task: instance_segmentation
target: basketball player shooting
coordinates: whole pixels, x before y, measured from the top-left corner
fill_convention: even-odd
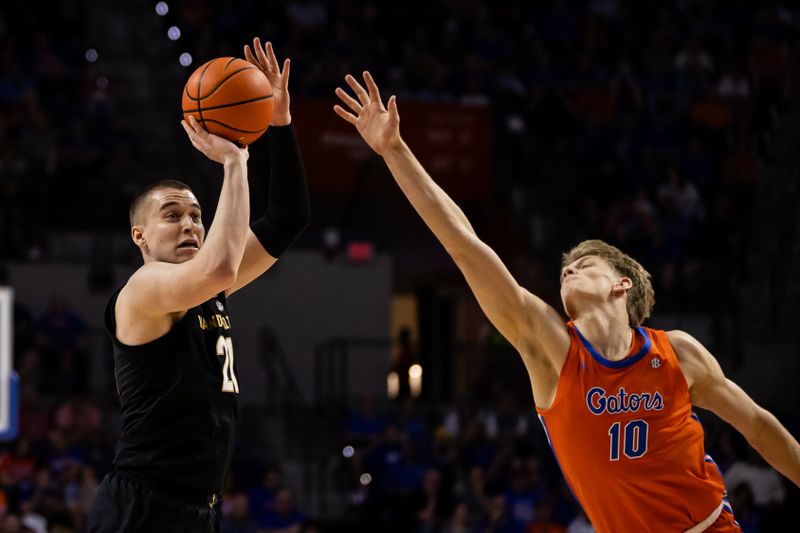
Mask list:
[[[562,304],[570,320],[565,324],[559,312],[518,284],[493,250],[480,240],[462,211],[430,177],[400,135],[398,106],[393,95],[385,107],[373,78],[364,71],[365,88],[350,74],[344,79],[356,97],[338,87],[335,92],[345,107],[336,104],[333,111],[356,128],[370,147],[383,158],[401,190],[456,263],[488,318],[519,352],[529,374],[536,409],[565,478],[596,529],[601,532],[738,531],[719,469],[704,451],[702,426],[692,412],[693,405],[710,410],[737,429],[774,468],[800,486],[800,445],[772,414],[757,405],[742,389],[726,378],[714,357],[695,339],[683,331],[659,331],[640,326],[650,313],[655,299],[649,275],[639,263],[602,240],[584,241],[564,255],[560,279]]]
[[[269,205],[264,215],[251,224],[247,172],[248,150],[207,132],[192,116],[182,124],[191,143],[204,155],[223,166],[224,176],[215,216],[206,236],[197,199],[188,186],[176,181],[155,182],[136,195],[130,207],[131,236],[145,262],[113,296],[106,309],[106,324],[113,343],[116,381],[120,401],[122,427],[111,472],[101,482],[89,519],[89,532],[217,532],[220,528],[220,496],[231,459],[239,407],[232,324],[227,309],[227,297],[267,271],[310,222],[310,207],[304,170],[291,125],[288,88],[289,59],[280,68],[270,42],[263,49],[258,38],[253,41],[254,52],[245,46],[245,58],[264,72],[274,89],[275,107],[268,134],[271,157]]]

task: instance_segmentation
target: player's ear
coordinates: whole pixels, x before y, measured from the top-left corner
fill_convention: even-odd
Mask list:
[[[614,287],[614,291],[619,290],[626,291],[632,288],[632,280],[627,277],[623,277],[618,279]]]
[[[136,245],[140,248],[146,246],[146,241],[143,232],[143,228],[138,224],[131,227],[131,235],[132,239]]]

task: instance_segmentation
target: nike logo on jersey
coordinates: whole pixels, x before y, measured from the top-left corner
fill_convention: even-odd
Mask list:
[[[588,392],[586,396],[586,403],[588,408],[593,414],[598,415],[605,413],[613,414],[622,413],[636,412],[640,410],[654,411],[663,410],[663,398],[660,392],[627,393],[624,388],[620,388],[618,393],[613,395],[607,395],[606,391],[601,387],[593,387]]]

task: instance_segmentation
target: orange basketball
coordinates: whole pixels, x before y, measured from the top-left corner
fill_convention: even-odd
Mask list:
[[[256,66],[244,60],[231,57],[221,57],[209,61],[195,70],[188,80],[184,89],[182,100],[182,108],[184,119],[192,115],[206,130],[243,146],[253,142],[266,132],[272,119],[274,104],[272,87],[264,73]]]

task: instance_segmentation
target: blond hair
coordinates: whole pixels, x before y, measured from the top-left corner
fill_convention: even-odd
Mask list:
[[[620,274],[631,279],[633,285],[627,292],[627,309],[630,323],[635,326],[639,326],[650,314],[655,302],[654,291],[652,286],[650,273],[638,262],[617,248],[601,240],[584,240],[562,256],[562,268],[585,256],[592,255],[603,258]]]

